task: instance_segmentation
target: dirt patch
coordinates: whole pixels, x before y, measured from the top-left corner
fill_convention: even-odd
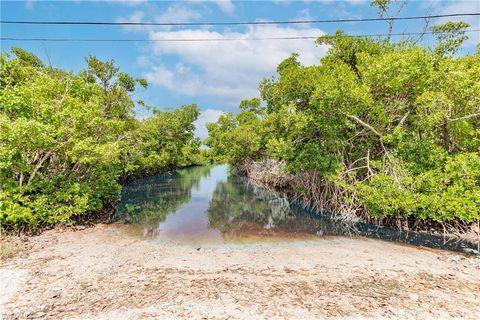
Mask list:
[[[28,242],[28,238],[24,236],[18,236],[4,235],[0,230],[0,263],[5,262],[9,259],[12,258],[20,252],[26,249]]]
[[[50,231],[30,239],[28,250],[4,263],[0,270],[2,279],[15,272],[18,286],[4,301],[3,310],[5,319],[42,318],[128,319],[145,318],[320,318],[324,317],[343,318],[410,318],[453,317],[477,319],[480,315],[478,304],[480,297],[480,260],[443,251],[426,250],[379,241],[368,240],[334,239],[306,242],[236,246],[232,245],[202,247],[161,245],[121,235],[103,224],[93,228],[77,231]]]

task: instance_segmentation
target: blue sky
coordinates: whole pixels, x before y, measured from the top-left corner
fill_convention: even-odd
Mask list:
[[[1,51],[8,51],[10,47],[15,46],[30,50],[48,63],[47,55],[54,66],[69,70],[78,71],[85,67],[84,57],[91,54],[103,59],[114,59],[122,70],[135,76],[148,78],[150,85],[148,89],[139,93],[136,97],[157,108],[177,107],[183,104],[197,103],[203,112],[198,122],[198,135],[205,137],[204,122],[215,120],[224,111],[236,111],[240,100],[258,95],[256,86],[262,78],[274,76],[276,65],[293,52],[298,52],[303,63],[309,65],[317,63],[329,48],[315,46],[312,40],[276,40],[272,41],[256,41],[189,43],[144,43],[39,42],[1,41]],[[65,1],[1,1],[1,20],[136,21],[163,22],[244,21],[355,18],[377,17],[378,11],[370,6],[370,2],[362,0],[336,1],[331,0],[315,1],[155,1],[149,0]],[[157,39],[164,38],[246,38],[296,36],[316,36],[326,33],[331,33],[340,28],[351,34],[386,33],[386,22],[370,22],[365,23],[264,26],[163,27],[1,25],[1,37]],[[402,11],[401,16],[449,13],[480,12],[480,1],[451,1],[428,0],[424,1],[410,1]],[[419,32],[424,28],[421,20],[395,23],[394,32]],[[463,53],[473,52],[480,39],[478,32],[469,34],[471,38],[466,44]],[[472,24],[472,29],[480,29],[480,17],[471,17],[464,20]],[[427,36],[424,41],[425,46],[431,44],[431,37]],[[439,19],[430,24],[447,22]],[[146,116],[140,109],[139,116]]]

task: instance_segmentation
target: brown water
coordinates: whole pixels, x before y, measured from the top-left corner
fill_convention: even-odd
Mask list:
[[[174,172],[135,181],[124,188],[121,201],[117,207],[115,218],[127,224],[115,225],[119,230],[139,237],[163,242],[183,244],[228,243],[249,243],[328,239],[332,237],[344,236],[353,237],[367,237],[453,250],[462,250],[466,247],[475,248],[474,244],[458,242],[432,235],[400,231],[361,223],[347,225],[328,212],[319,212],[305,207],[283,195],[268,190],[252,183],[245,177],[235,173],[227,165],[199,166],[178,170]]]

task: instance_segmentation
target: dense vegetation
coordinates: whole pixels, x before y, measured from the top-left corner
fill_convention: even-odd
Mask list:
[[[414,227],[424,221],[442,224],[449,222],[468,224],[480,219],[480,46],[474,54],[461,56],[458,52],[467,37],[465,31],[469,26],[462,22],[451,22],[430,28],[438,40],[433,48],[421,47],[413,39],[394,43],[387,39],[347,36],[342,31],[317,38],[317,44],[329,46],[328,54],[315,66],[302,66],[296,53],[279,64],[276,77],[265,79],[259,84],[260,98],[241,101],[239,114],[224,114],[217,122],[209,124],[208,154],[216,160],[233,164],[246,171],[264,164],[263,180],[296,196],[323,208],[376,220],[401,222]],[[94,215],[119,200],[122,184],[128,181],[200,162],[206,152],[199,150],[200,142],[193,134],[195,120],[200,112],[194,104],[168,112],[162,112],[132,99],[138,88],[147,88],[147,82],[120,71],[113,61],[101,61],[92,55],[86,59],[87,68],[77,74],[46,66],[37,56],[18,48],[0,55],[0,224],[7,228],[34,228],[68,222],[73,218]],[[125,207],[122,212],[133,220],[142,218],[163,219],[163,213],[158,212],[162,198],[150,210],[139,215],[135,206]],[[141,107],[149,109],[153,116],[142,120],[135,117],[134,109]],[[373,0],[383,16],[393,2],[388,0]],[[170,205],[175,206],[186,198],[183,194]],[[278,168],[283,169],[281,181],[276,180]]]
[[[145,79],[136,79],[118,69],[112,61],[103,62],[92,56],[86,58],[87,68],[77,74],[45,66],[39,58],[19,48],[14,48],[11,53],[3,53],[1,57],[0,90],[0,218],[1,226],[7,228],[31,228],[68,222],[72,218],[96,213],[119,199],[122,182],[198,162],[200,142],[193,134],[195,120],[199,112],[195,105],[184,106],[170,112],[152,111],[153,115],[145,120],[138,120],[134,114],[135,102],[131,95],[140,87],[148,87]],[[147,107],[139,100],[138,106]]]
[[[340,30],[334,35],[318,37],[317,44],[329,45],[328,54],[315,66],[302,66],[296,53],[278,65],[278,76],[261,82],[259,88],[261,98],[242,101],[238,115],[227,114],[208,126],[209,136],[207,143],[216,159],[238,165],[243,165],[250,160],[275,159],[285,164],[285,171],[295,176],[289,188],[295,195],[329,209],[346,211],[372,219],[411,222],[429,221],[438,223],[453,222],[471,223],[480,217],[480,47],[474,55],[458,56],[457,52],[466,37],[464,31],[468,24],[451,22],[431,29],[437,34],[437,45],[433,48],[420,47],[413,40],[393,43],[388,40],[348,37]]]

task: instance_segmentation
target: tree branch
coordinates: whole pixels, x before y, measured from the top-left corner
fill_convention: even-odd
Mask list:
[[[407,112],[402,118],[399,122],[395,129],[400,129],[403,125],[409,114],[408,110]]]
[[[357,122],[358,123],[371,131],[380,138],[382,138],[382,135],[373,127],[367,123],[363,121],[357,117],[352,115],[346,114],[347,117]]]
[[[28,186],[30,185],[39,169],[41,168],[43,164],[53,153],[54,152],[50,151],[43,156],[37,164],[35,168],[29,178],[26,185]]]
[[[450,122],[464,120],[477,117],[480,116],[480,113],[474,113],[476,114],[472,114],[457,118],[454,118],[448,119],[448,122]]]

